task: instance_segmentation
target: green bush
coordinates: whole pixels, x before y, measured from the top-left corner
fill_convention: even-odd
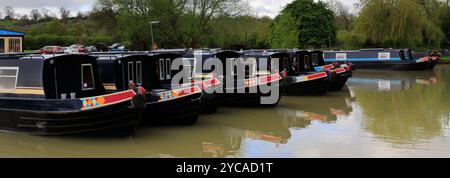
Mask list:
[[[337,42],[339,47],[343,49],[358,49],[362,47],[361,43],[360,42],[360,38],[356,35],[352,33],[345,30],[341,30],[337,32]]]

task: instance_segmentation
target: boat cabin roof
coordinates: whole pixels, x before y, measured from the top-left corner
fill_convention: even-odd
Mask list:
[[[71,99],[102,95],[106,93],[98,75],[96,58],[85,55],[55,55],[51,56],[33,56],[6,58],[0,57],[0,77],[6,80],[0,84],[0,89],[5,91],[1,92],[3,93],[18,94],[18,90],[22,91],[26,89],[40,90],[43,92],[37,93],[23,93],[26,94],[43,95],[46,99]]]

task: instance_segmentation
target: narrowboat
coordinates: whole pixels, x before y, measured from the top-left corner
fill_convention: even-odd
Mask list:
[[[339,91],[343,89],[343,88],[346,84],[349,78],[352,77],[353,72],[348,64],[330,64],[326,65],[326,64],[323,57],[323,52],[321,51],[313,51],[311,52],[310,63],[312,64],[316,71],[330,71],[332,74],[333,78],[331,78],[331,82],[330,84],[329,91]]]
[[[288,95],[325,95],[330,87],[331,82],[330,81],[331,77],[331,73],[328,71],[316,71],[310,60],[310,53],[307,51],[291,51],[287,53],[280,53],[277,55],[284,55],[282,56],[278,56],[282,58],[283,68],[287,75],[286,84],[284,88],[284,93]]]
[[[173,53],[177,54],[182,55],[183,63],[183,67],[187,73],[187,78],[192,81],[192,84],[199,86],[203,91],[202,102],[203,108],[202,113],[207,114],[211,114],[217,112],[219,107],[222,103],[222,99],[220,95],[215,92],[220,88],[224,88],[219,78],[224,77],[215,74],[213,70],[207,70],[203,68],[203,63],[208,59],[212,57],[212,52],[203,50],[195,50],[197,51],[182,49],[175,49],[171,50],[160,50],[150,52],[152,53]]]
[[[107,92],[101,83],[97,68],[96,58],[84,55],[27,55],[23,56],[0,56],[0,131],[7,132],[14,132],[46,136],[131,136],[135,133],[140,121],[145,105],[145,96],[141,93],[142,89],[128,89],[118,92]]]
[[[259,107],[276,107],[279,103],[282,96],[279,90],[284,79],[280,73],[268,73],[265,71],[257,71],[257,61],[245,59],[240,53],[233,51],[222,51],[220,52],[214,53],[214,58],[219,60],[222,64],[223,70],[222,70],[225,74],[222,82],[224,86],[224,91],[220,93],[223,100],[223,104],[230,106]]]
[[[437,56],[435,53],[433,53],[429,55],[430,63],[429,67],[428,68],[429,70],[433,70],[438,63],[440,62],[440,58],[438,54]]]
[[[390,70],[391,71],[423,71],[429,69],[430,64],[428,56],[423,56],[418,53],[416,55],[412,55],[410,50],[408,50],[408,55],[406,55],[405,50],[398,50],[372,49],[360,49],[362,50],[348,51],[325,51],[324,54],[325,61],[328,63],[343,63],[350,62],[358,69]]]
[[[115,91],[123,91],[128,89],[130,83],[136,86],[142,87],[146,89],[146,108],[142,119],[142,123],[147,126],[154,125],[191,125],[196,123],[199,115],[202,110],[202,91],[200,87],[191,85],[187,86],[180,85],[172,86],[172,78],[178,73],[171,68],[173,61],[182,56],[175,54],[150,54],[146,52],[141,53],[115,54],[110,55],[106,54],[97,54],[100,74],[102,81],[108,90]]]
[[[411,50],[407,49],[403,51],[405,51],[408,53],[404,54],[405,56],[406,61],[407,60],[412,59],[418,59],[427,57],[428,59],[428,65],[427,70],[433,70],[439,61],[439,58],[436,56],[430,55],[429,56],[427,52],[414,52]],[[403,55],[403,53],[402,51],[401,55]]]

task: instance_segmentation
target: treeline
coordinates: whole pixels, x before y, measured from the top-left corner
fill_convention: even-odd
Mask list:
[[[450,43],[450,9],[447,1],[439,0],[361,0],[357,6],[356,14],[351,12],[350,8],[335,0],[320,1],[308,0],[295,0],[286,6],[274,20],[268,17],[256,17],[245,0],[97,0],[91,11],[70,16],[70,11],[62,7],[56,15],[46,9],[34,9],[27,15],[18,16],[12,7],[5,7],[0,15],[0,28],[26,32],[25,49],[37,49],[46,45],[60,45],[65,46],[76,43],[91,45],[95,43],[105,43],[110,44],[120,42],[133,50],[149,50],[152,44],[151,33],[151,21],[153,29],[155,41],[160,48],[216,48],[231,49],[270,48],[328,48],[351,49],[374,47],[415,48],[431,48],[448,47]]]
[[[16,14],[14,8],[10,6],[6,6],[0,14],[0,28],[23,32],[27,35],[24,42],[24,48],[27,50],[34,50],[42,48],[43,46],[52,45],[67,46],[79,43],[89,45],[96,43],[106,43],[111,44],[121,39],[116,39],[105,31],[98,30],[95,20],[93,20],[90,12],[84,13],[79,12],[76,16],[70,16],[71,12],[64,8],[60,8],[58,15],[45,8],[31,10],[28,15],[20,15]]]
[[[310,0],[295,0],[284,8],[280,15],[276,17],[272,26],[271,43],[275,48],[325,48],[329,47],[345,49],[351,49],[375,47],[396,48],[433,48],[448,47],[450,42],[450,10],[448,1],[432,0],[362,0],[357,4],[359,13],[358,15],[351,14],[349,8],[336,0],[330,0],[326,3],[321,1],[317,2]]]
[[[268,38],[270,31],[271,18],[258,18],[251,16],[249,5],[243,0],[150,0],[145,1],[141,0],[98,0],[94,8],[93,12],[104,28],[115,30],[115,34],[125,41],[134,49],[149,49],[151,44],[151,30],[150,22],[155,21],[161,22],[153,25],[155,40],[158,44],[160,48],[185,48],[189,47],[196,48],[230,48],[234,47],[249,48],[269,48],[270,44]]]

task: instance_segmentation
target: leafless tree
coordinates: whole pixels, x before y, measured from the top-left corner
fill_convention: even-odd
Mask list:
[[[40,12],[44,19],[45,18],[50,18],[50,10],[46,8],[42,8],[41,7]]]
[[[344,26],[346,30],[350,30],[351,28],[353,15],[350,11],[350,7],[346,6],[341,2],[337,0],[328,0],[328,5],[333,12],[335,13],[336,19],[340,23]]]
[[[60,14],[62,20],[67,20],[69,18],[70,14],[70,10],[67,9],[63,7],[62,6],[59,10]]]
[[[10,6],[6,6],[3,10],[5,14],[5,19],[8,20],[14,19],[15,13],[15,12],[14,8]]]
[[[34,22],[36,22],[42,18],[42,15],[39,10],[35,9],[33,9],[32,11],[31,9],[30,16],[31,20]]]

